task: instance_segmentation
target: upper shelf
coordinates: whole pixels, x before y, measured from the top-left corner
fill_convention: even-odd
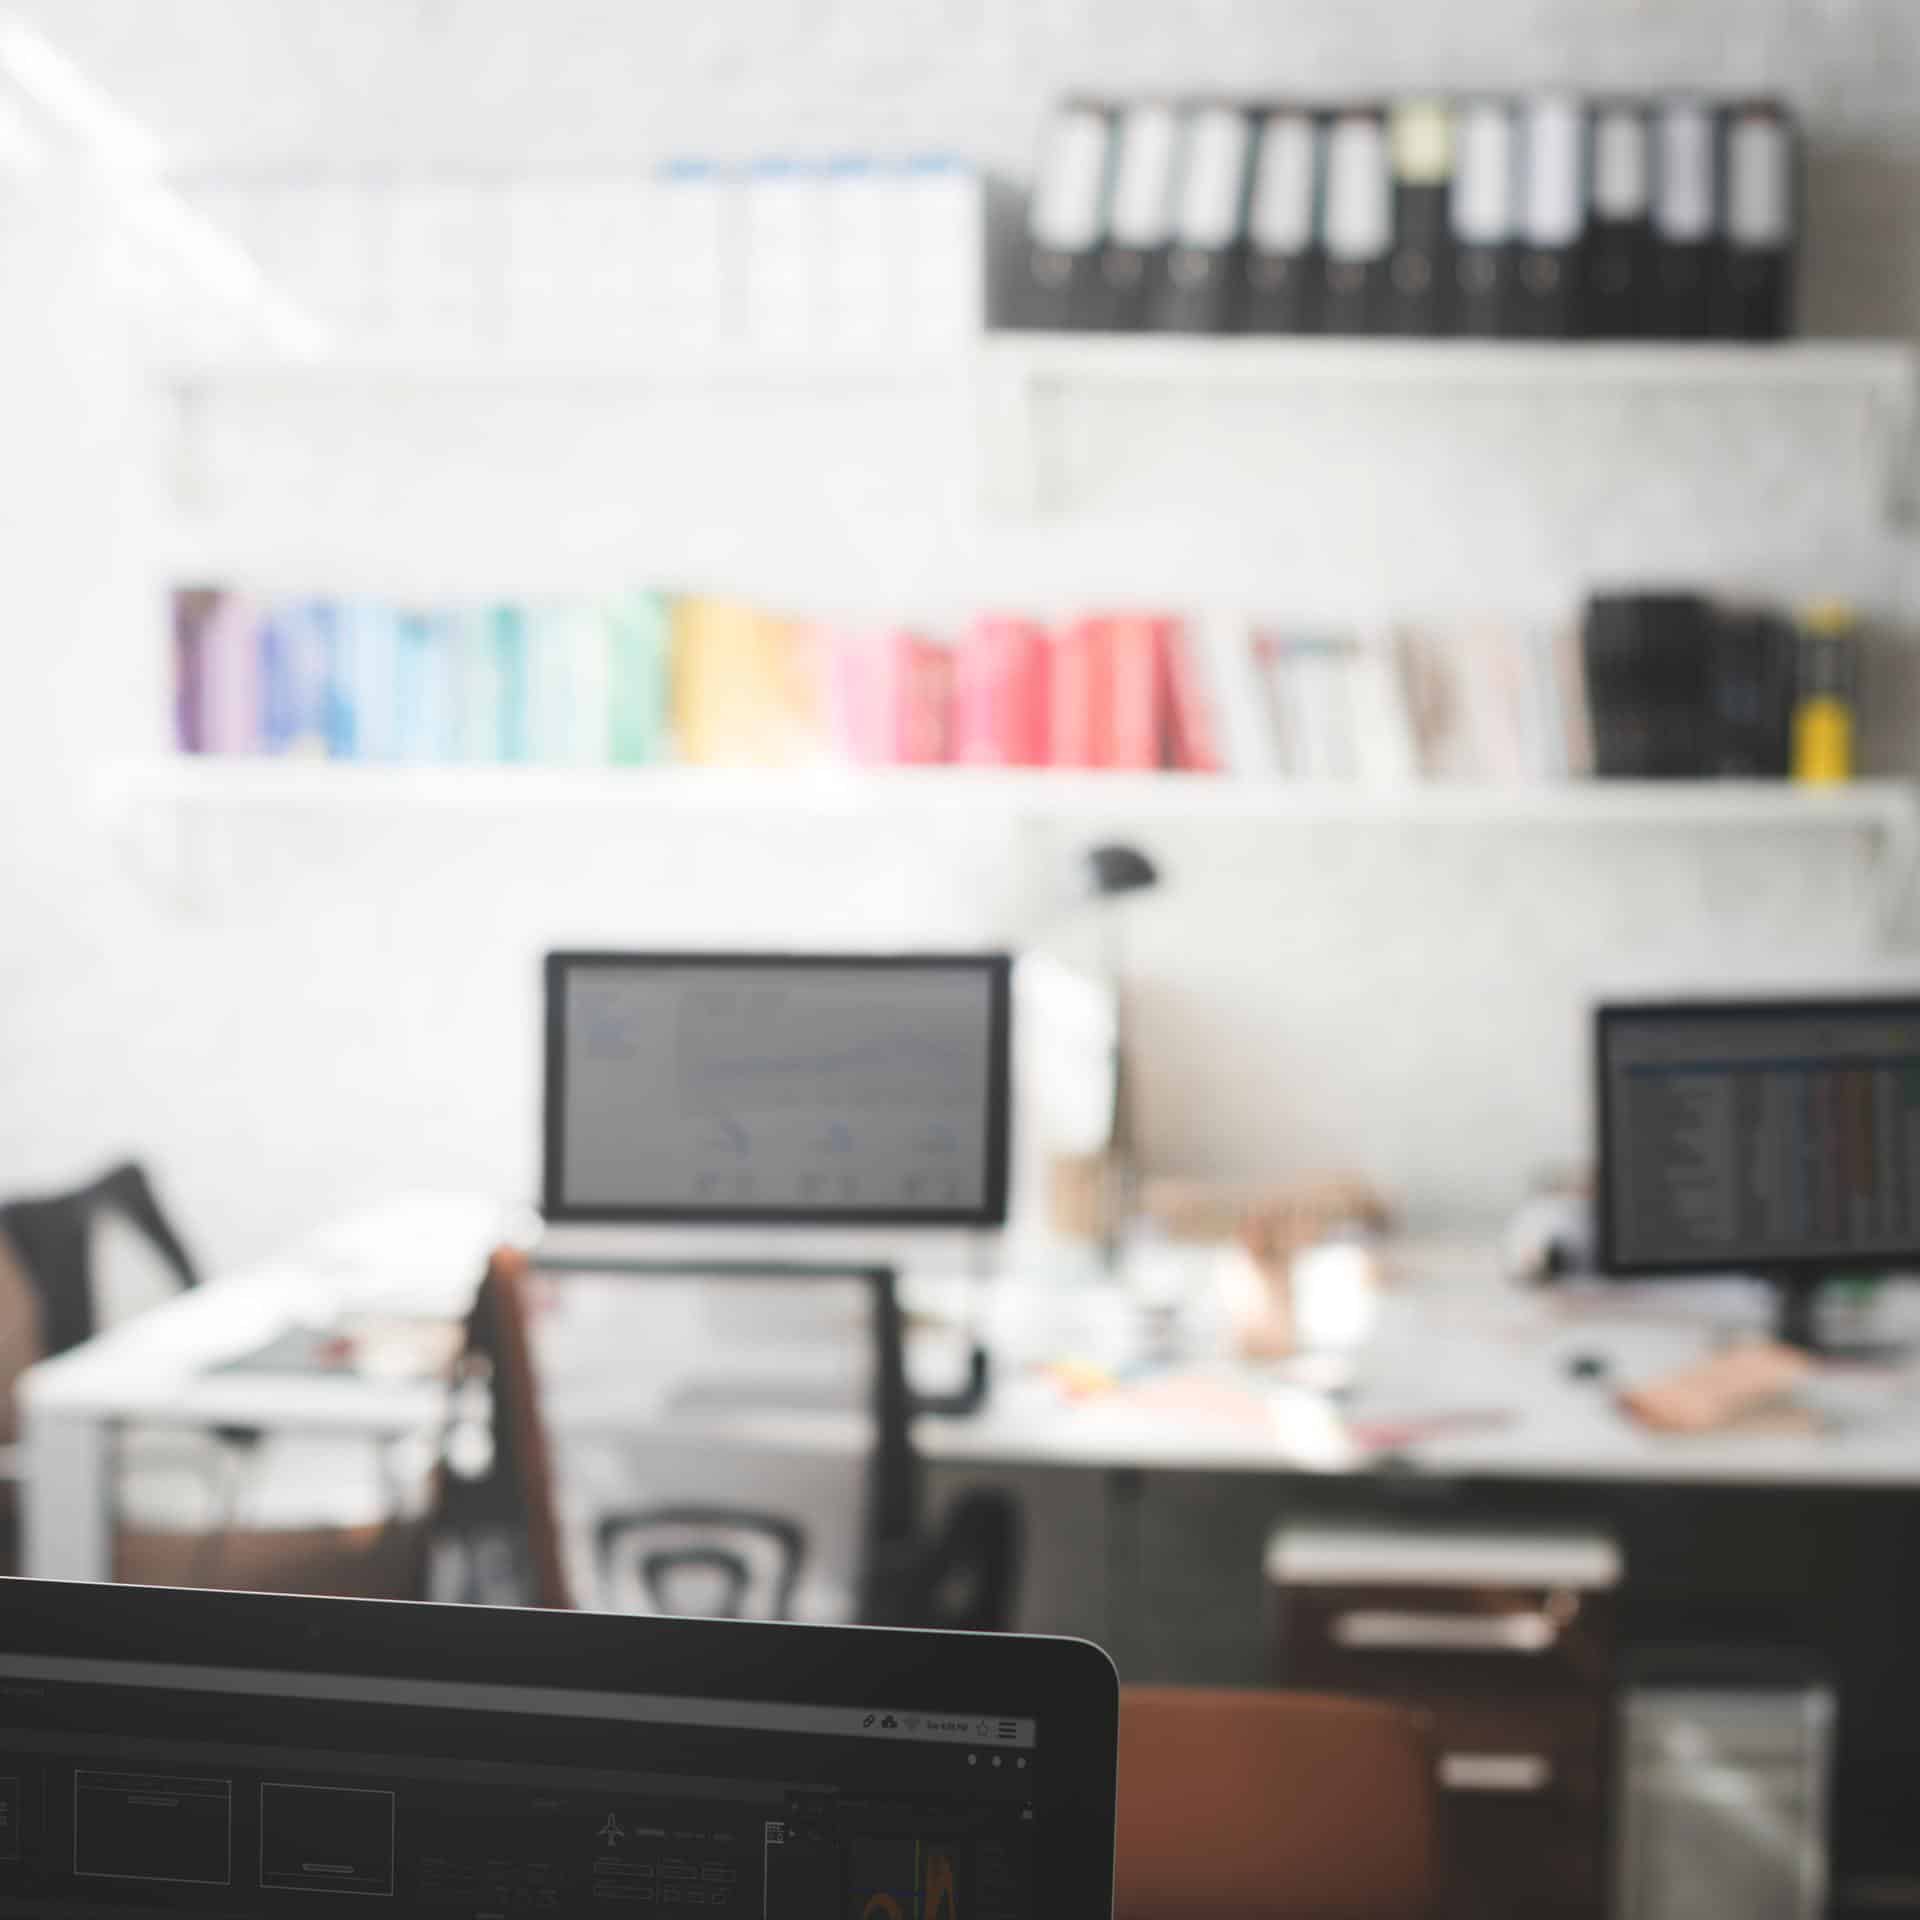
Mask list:
[[[1541,389],[1602,395],[1636,390],[1738,396],[1796,391],[1859,392],[1869,397],[1890,520],[1914,518],[1915,419],[1920,406],[1920,349],[1905,341],[1805,339],[1777,343],[1546,341],[1000,332],[944,348],[602,346],[534,355],[506,349],[351,348],[306,359],[258,357],[162,361],[155,371],[189,403],[228,385],[382,381],[440,385],[538,383],[622,385],[650,391],[946,392],[972,399],[988,499],[1004,510],[1026,514],[1058,504],[1064,496],[1058,433],[1052,430],[1050,402],[1074,388],[1122,384],[1280,390],[1307,385],[1392,387],[1416,391]]]
[[[1505,341],[1499,340],[1034,333],[993,334],[981,348],[989,363],[1027,378],[1274,384],[1303,381],[1478,385],[1869,386],[1900,388],[1914,380],[1916,349],[1901,341],[1806,339],[1774,343],[1703,341]]]

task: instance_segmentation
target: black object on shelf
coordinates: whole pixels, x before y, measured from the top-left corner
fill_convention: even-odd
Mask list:
[[[1174,230],[1157,303],[1157,323],[1165,331],[1215,333],[1231,331],[1238,321],[1248,213],[1253,127],[1249,115],[1238,107],[1215,104],[1191,109],[1181,126]]]
[[[1324,304],[1322,327],[1329,334],[1363,335],[1379,331],[1385,318],[1389,261],[1393,240],[1393,200],[1385,114],[1380,109],[1363,107],[1342,111],[1327,128],[1322,246]]]
[[[1323,275],[1317,227],[1325,153],[1324,130],[1313,114],[1299,109],[1275,109],[1264,114],[1259,122],[1249,210],[1242,323],[1248,332],[1286,334],[1316,331],[1321,317]]]
[[[1786,337],[1790,329],[1799,203],[1798,146],[1790,113],[1778,102],[1759,102],[1732,109],[1726,119],[1724,143],[1725,201],[1725,244],[1722,271],[1717,280],[1714,332],[1733,339],[1770,340]]]
[[[1651,160],[1649,126],[1644,108],[1632,102],[1612,102],[1595,110],[1590,128],[1588,217],[1581,302],[1583,331],[1596,338],[1628,339],[1642,332],[1642,309],[1651,269],[1652,237],[1650,223]]]
[[[1447,293],[1451,273],[1449,220],[1453,169],[1451,108],[1441,100],[1410,99],[1395,104],[1389,123],[1392,182],[1393,239],[1386,278],[1384,332],[1426,337],[1446,331]]]
[[[1588,602],[1583,627],[1583,656],[1597,776],[1605,778],[1644,779],[1698,777],[1707,771],[1705,748],[1716,627],[1712,607],[1703,597],[1682,593],[1626,593],[1595,595]]]
[[[1173,235],[1179,114],[1169,102],[1145,101],[1131,104],[1116,114],[1110,208],[1098,264],[1100,325],[1122,331],[1145,330],[1153,317]]]
[[[1097,325],[1102,307],[1099,279],[1100,249],[1105,238],[1111,192],[1113,117],[1097,103],[1070,99],[1054,110],[1045,133],[1039,169],[1029,204],[1020,264],[1012,294],[1011,320],[1017,325],[1055,331]]]
[[[1658,338],[1701,338],[1710,334],[1718,260],[1718,149],[1715,111],[1702,100],[1672,97],[1661,104],[1657,125],[1652,226],[1654,239],[1651,298],[1642,311],[1643,331]]]
[[[1511,330],[1517,224],[1514,114],[1505,101],[1485,100],[1468,104],[1456,114],[1451,204],[1452,280],[1451,320],[1455,332],[1471,336],[1498,336]]]
[[[1727,778],[1784,778],[1789,770],[1791,720],[1796,688],[1798,637],[1790,621],[1772,612],[1725,610],[1716,617],[1712,636],[1707,771]]]
[[[1567,95],[1544,95],[1526,103],[1521,148],[1524,159],[1519,215],[1520,240],[1515,278],[1514,332],[1530,338],[1566,338],[1581,330],[1578,303],[1585,221],[1585,114],[1579,103]]]

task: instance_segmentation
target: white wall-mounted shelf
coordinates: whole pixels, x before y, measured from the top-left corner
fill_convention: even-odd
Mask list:
[[[982,418],[989,437],[986,470],[993,500],[1007,512],[1032,513],[1059,509],[1066,497],[1057,413],[1072,391],[1123,386],[1284,390],[1306,386],[1382,387],[1422,392],[1538,390],[1606,395],[1642,392],[1743,395],[1809,391],[1864,392],[1871,402],[1875,447],[1890,521],[1903,524],[1913,517],[1915,416],[1920,399],[1920,354],[1905,341],[1797,340],[1774,343],[1561,341],[1035,334],[1002,333],[985,343]]]
[[[513,351],[354,349],[303,359],[260,357],[162,361],[156,373],[175,394],[189,429],[210,396],[225,386],[380,381],[425,385],[562,383],[670,390],[949,391],[972,395],[987,499],[1002,511],[1024,514],[1058,509],[1065,501],[1058,409],[1073,391],[1121,385],[1283,391],[1304,386],[1585,393],[1663,392],[1736,395],[1821,391],[1867,395],[1890,519],[1913,518],[1916,418],[1920,416],[1920,350],[1902,341],[1804,339],[1777,343],[1541,341],[1081,334],[1002,331],[951,349],[589,348],[578,353],[531,356]]]
[[[1865,834],[1872,841],[1882,916],[1889,928],[1899,920],[1920,856],[1920,784],[1888,779],[1812,788],[1779,781],[1602,781],[1490,784],[1414,783],[1388,786],[1151,773],[974,768],[772,769],[341,764],[321,761],[159,755],[115,764],[102,776],[101,803],[124,839],[151,842],[156,829],[173,840],[186,822],[286,811],[378,819],[433,814],[502,818],[558,813],[589,814],[597,819],[781,815],[875,821],[907,818],[1132,825],[1190,822],[1290,827],[1343,826],[1396,829],[1726,830],[1770,833],[1820,831]]]
[[[566,810],[729,813],[784,812],[889,816],[899,812],[1077,819],[1464,826],[1817,828],[1896,833],[1920,824],[1920,786],[1898,780],[1864,780],[1832,787],[1805,787],[1782,781],[1609,781],[1371,784],[1151,773],[973,767],[845,768],[570,767],[529,765],[385,765],[265,758],[163,755],[117,764],[106,774],[105,797],[116,814],[160,804],[216,811],[274,809],[393,813],[433,810],[480,814]]]

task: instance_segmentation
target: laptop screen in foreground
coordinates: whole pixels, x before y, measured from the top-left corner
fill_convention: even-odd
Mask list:
[[[0,1915],[28,1915],[354,1916],[383,1911],[464,1920],[603,1914],[767,1916],[767,1920],[951,1920],[1032,1912],[1039,1727],[986,1701],[977,1712],[803,1704],[0,1654]]]

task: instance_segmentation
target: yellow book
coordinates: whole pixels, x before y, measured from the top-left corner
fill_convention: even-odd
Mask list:
[[[741,767],[802,766],[827,757],[816,640],[812,630],[739,601],[695,596],[678,602],[673,613],[673,727],[679,759],[690,764]]]

